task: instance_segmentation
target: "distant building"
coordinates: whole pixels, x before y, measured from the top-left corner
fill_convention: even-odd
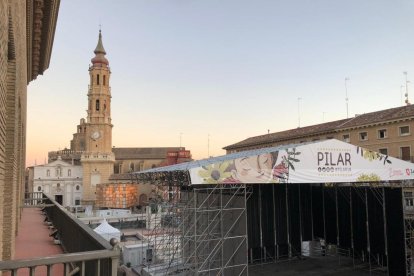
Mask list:
[[[111,72],[103,45],[101,32],[99,32],[98,42],[94,52],[95,56],[91,60],[92,65],[89,67],[90,83],[89,82],[87,118],[82,118],[70,143],[70,149],[49,152],[48,157],[50,164],[60,158],[68,163],[82,166],[83,174],[83,189],[82,204],[99,207],[125,208],[146,204],[151,193],[151,187],[134,182],[128,173],[174,164],[191,161],[191,152],[183,147],[124,148],[112,147],[112,131],[113,125],[111,119],[111,95],[110,78]]]
[[[162,166],[172,165],[175,164],[192,161],[191,151],[184,148],[186,147],[155,147],[117,148],[113,147],[111,151],[115,154],[114,175],[111,176],[112,178],[119,174],[124,174],[136,171],[140,171]],[[48,152],[48,162],[52,162],[56,160],[60,157],[63,161],[77,165],[81,165],[81,156],[84,151],[78,151],[70,149],[63,149],[65,150],[53,151]]]
[[[246,150],[277,146],[286,144],[307,142],[333,138],[356,145],[394,157],[409,161],[414,161],[414,104],[405,106],[394,108],[358,115],[352,118],[340,120],[298,128],[262,135],[251,137],[223,148],[228,154]]]
[[[17,233],[17,228],[21,214],[21,206],[24,195],[27,115],[27,84],[43,74],[49,66],[60,2],[59,0],[20,0],[0,0],[0,260],[7,260],[13,258],[14,252],[15,237]]]
[[[47,164],[29,167],[29,181],[28,179],[29,189],[33,192],[42,192],[48,195],[63,206],[76,206],[81,204],[82,196],[82,166],[70,164],[63,161],[60,159]]]

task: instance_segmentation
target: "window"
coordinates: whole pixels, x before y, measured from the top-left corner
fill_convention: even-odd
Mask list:
[[[381,129],[379,130],[378,131],[378,139],[382,139],[387,138],[387,130],[385,129]]]
[[[365,141],[368,140],[368,136],[367,132],[360,132],[359,134],[359,138],[361,141]]]
[[[75,199],[75,205],[80,205],[80,199]]]
[[[114,174],[119,174],[120,173],[120,169],[119,164],[115,164],[114,167]]]
[[[80,190],[80,186],[78,185],[77,184],[75,188],[77,192],[78,191]]]
[[[106,75],[103,75],[103,84],[105,87],[106,83]]]
[[[100,76],[101,75],[97,74],[97,85],[101,84],[100,83]]]
[[[38,186],[37,189],[38,192],[42,191],[42,187],[40,186]]]
[[[55,174],[57,177],[61,176],[61,169],[62,168],[58,167],[57,166]]]
[[[130,163],[129,170],[131,172],[135,171],[135,164],[134,163]]]
[[[100,109],[100,104],[99,100],[96,100],[96,111],[99,111]]]
[[[388,151],[387,148],[382,148],[378,150],[379,152],[380,153],[386,155],[388,155]]]
[[[70,178],[71,174],[71,169],[68,169],[68,175]]]
[[[406,207],[413,207],[414,205],[413,195],[412,192],[404,192],[404,196],[405,202]]]
[[[343,141],[349,143],[350,141],[350,134],[344,134],[342,138],[343,138]]]
[[[49,178],[50,176],[50,170],[48,169],[46,173]]]
[[[403,160],[410,161],[410,147],[408,146],[404,147],[400,147],[400,158]]]
[[[59,188],[60,187],[60,183],[57,183],[57,187]]]
[[[399,135],[401,136],[405,136],[410,135],[410,130],[409,126],[401,126],[403,127],[399,127]]]

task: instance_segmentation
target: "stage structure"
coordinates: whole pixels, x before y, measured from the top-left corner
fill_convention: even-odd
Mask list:
[[[354,267],[367,269],[388,275],[413,275],[414,215],[414,164],[336,140],[330,140],[254,150],[135,173],[137,183],[149,183],[168,191],[167,199],[155,191],[152,197],[153,214],[151,222],[147,222],[148,233],[145,239],[153,249],[151,260],[146,260],[142,275],[154,275],[161,273],[182,273],[180,275],[248,275],[249,264],[270,262],[314,255],[322,256],[331,255],[352,257]]]

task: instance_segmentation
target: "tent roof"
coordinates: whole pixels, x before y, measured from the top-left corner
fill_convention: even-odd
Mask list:
[[[158,168],[135,173],[139,180],[155,182],[171,185],[222,184],[237,183],[255,184],[262,183],[333,183],[366,182],[378,182],[414,179],[414,164],[357,146],[334,139],[318,141],[245,151],[207,159]]]
[[[97,225],[97,227],[93,230],[96,232],[100,234],[109,234],[120,233],[121,231],[116,228],[111,226],[106,220],[105,218],[98,227]]]

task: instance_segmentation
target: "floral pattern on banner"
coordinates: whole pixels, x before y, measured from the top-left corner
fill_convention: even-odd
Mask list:
[[[214,163],[200,168],[197,174],[202,180],[202,184],[217,184],[222,183],[226,184],[237,183],[287,183],[289,178],[289,170],[295,170],[294,164],[301,161],[297,158],[300,152],[297,152],[295,148],[291,148],[280,154],[279,151],[257,155],[244,157],[229,161],[225,161],[220,163]]]

